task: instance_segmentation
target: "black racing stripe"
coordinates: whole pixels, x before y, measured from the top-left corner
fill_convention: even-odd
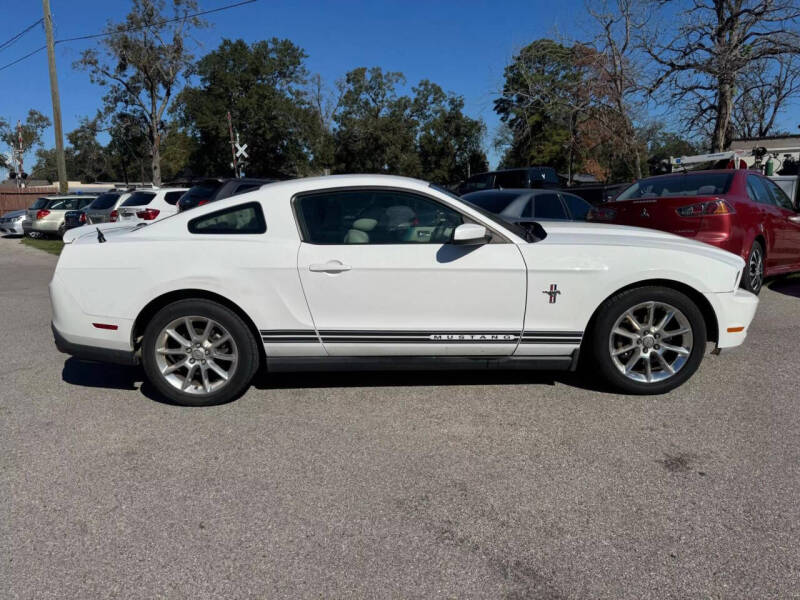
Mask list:
[[[260,335],[300,335],[298,336],[307,335],[312,335],[316,336],[316,332],[313,330],[260,330]]]
[[[319,343],[319,339],[315,338],[262,338],[262,342],[271,344],[282,343]]]
[[[546,331],[523,331],[523,337],[582,337],[583,332]]]
[[[323,343],[354,343],[395,344],[446,344],[450,343],[455,344],[513,344],[517,343],[518,339],[498,340],[490,340],[486,339],[476,340],[442,339],[418,338],[381,338],[377,337],[363,338],[350,337],[338,338],[322,337]]]
[[[381,337],[394,336],[407,336],[428,337],[433,335],[506,335],[519,336],[519,330],[511,331],[414,331],[368,330],[322,330],[318,333],[323,336],[347,336],[349,335],[362,337],[377,336]]]
[[[520,342],[523,344],[580,344],[582,340],[579,338],[575,338],[571,339],[567,338],[543,338],[539,339],[524,339]]]

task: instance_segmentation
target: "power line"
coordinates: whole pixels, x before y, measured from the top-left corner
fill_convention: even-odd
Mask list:
[[[43,22],[41,18],[5,42],[0,45],[0,51],[10,46],[20,38],[35,27]]]
[[[91,34],[80,36],[55,40],[54,45],[71,42],[105,37],[147,29],[153,27],[159,27],[169,23],[202,16],[227,10],[253,3],[259,0],[244,0],[239,2],[221,7],[156,22],[141,26],[130,27],[115,31],[96,34]],[[46,49],[46,46],[42,46],[31,52],[15,60],[0,67],[0,72],[23,61]],[[42,18],[40,20],[28,29],[42,22]]]

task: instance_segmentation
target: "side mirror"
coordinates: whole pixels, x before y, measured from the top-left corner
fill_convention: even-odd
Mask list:
[[[452,239],[452,243],[456,245],[474,245],[485,244],[489,239],[487,230],[484,226],[470,223],[466,223],[455,228]]]

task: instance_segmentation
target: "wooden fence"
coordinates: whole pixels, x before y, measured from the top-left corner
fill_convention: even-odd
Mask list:
[[[39,196],[50,195],[58,193],[58,186],[53,186],[33,187],[23,188],[20,190],[10,187],[3,186],[0,190],[0,215],[5,214],[6,212],[28,208]]]

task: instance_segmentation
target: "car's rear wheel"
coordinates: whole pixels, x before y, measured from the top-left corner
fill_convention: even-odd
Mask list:
[[[741,281],[741,287],[757,295],[762,289],[764,277],[764,267],[765,257],[763,247],[759,241],[754,241],[749,253],[747,261]]]
[[[152,318],[145,331],[142,344],[142,356],[144,368],[149,381],[165,397],[178,404],[190,406],[203,406],[224,403],[236,398],[247,388],[258,367],[259,356],[256,341],[247,326],[235,312],[213,301],[198,299],[177,301],[163,308]]]
[[[609,298],[598,310],[592,342],[593,353],[603,377],[614,387],[626,393],[643,394],[660,394],[671,390],[685,382],[698,368],[705,351],[706,339],[706,325],[703,315],[695,303],[683,293],[669,288],[650,286],[624,291]]]

